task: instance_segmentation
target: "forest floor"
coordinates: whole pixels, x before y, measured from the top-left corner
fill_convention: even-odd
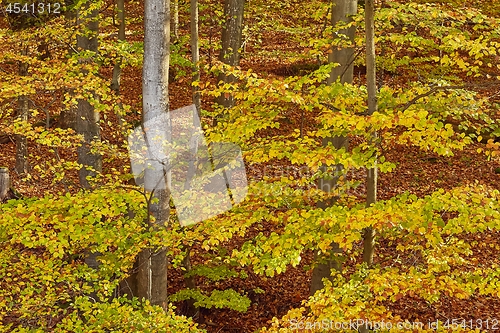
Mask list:
[[[451,157],[441,157],[419,150],[415,147],[399,145],[386,148],[386,159],[397,163],[397,169],[390,173],[379,175],[378,198],[384,200],[406,191],[421,197],[431,193],[439,188],[449,189],[459,185],[478,183],[500,189],[500,174],[495,172],[500,165],[487,159],[483,154],[478,154],[476,149],[485,145],[481,143],[475,143]],[[271,279],[255,274],[247,268],[248,279],[233,278],[215,284],[200,278],[196,282],[204,290],[231,288],[246,293],[253,302],[246,313],[223,309],[202,309],[197,319],[201,327],[212,333],[235,332],[253,332],[261,327],[269,325],[273,317],[282,317],[290,308],[299,307],[308,296],[311,272],[303,268],[311,263],[312,256],[310,252],[298,267],[291,268]],[[394,303],[386,305],[391,312],[413,322],[445,321],[449,319],[500,319],[500,298],[487,296],[477,297],[463,300],[444,296],[432,305],[421,298],[405,296]],[[252,46],[248,45],[240,66],[244,69],[252,68],[257,74],[279,77],[294,75],[299,67],[307,67],[308,63],[290,63],[285,59],[252,56]],[[500,256],[497,249],[500,245],[500,233],[489,232],[465,238],[469,242],[476,240],[480,245],[473,252],[478,262],[500,263]],[[141,110],[141,70],[137,68],[125,68],[122,77],[122,90],[124,103],[131,105],[133,109]],[[11,173],[13,187],[25,196],[41,196],[48,191],[53,192],[55,187],[50,183],[38,178],[34,172],[34,180],[28,181]],[[191,90],[188,80],[174,80],[170,85],[170,100],[172,109],[191,104]],[[300,50],[300,46],[287,41],[282,34],[263,34],[259,48],[271,50],[281,49]],[[314,126],[314,114],[302,115],[299,111],[291,110],[286,116],[290,121],[280,126],[280,131],[292,131],[301,122]],[[291,166],[271,164],[265,170],[248,168],[249,179],[259,178],[264,174],[291,172],[301,172]],[[15,143],[1,144],[0,165],[15,169]],[[380,239],[376,246],[375,263],[391,257],[396,249]],[[169,276],[169,292],[173,293],[184,287],[181,270],[174,270]],[[236,248],[259,231],[256,227],[243,238],[236,237],[224,245],[229,249]],[[132,17],[141,17],[143,9],[138,6],[128,11]],[[362,185],[352,192],[360,200],[364,199],[364,189]],[[362,170],[349,176],[360,181],[366,176]],[[361,258],[350,258],[344,265],[352,268]],[[141,31],[142,27],[140,23],[127,28],[136,31]],[[104,68],[103,75],[111,76],[112,68]],[[259,228],[277,228],[264,222]],[[183,304],[177,304],[179,313],[184,311]],[[142,34],[137,34],[132,39],[142,40]],[[103,137],[107,136],[107,127],[103,126]],[[396,79],[405,81],[404,74]],[[52,156],[50,152],[46,152],[47,156]],[[315,65],[312,60],[308,65]],[[193,261],[197,260],[195,253]]]

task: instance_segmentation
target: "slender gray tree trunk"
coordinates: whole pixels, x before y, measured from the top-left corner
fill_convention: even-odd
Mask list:
[[[187,299],[186,302],[187,311],[186,312],[187,316],[192,317],[197,317],[199,314],[199,308],[194,305],[195,301],[194,299]],[[192,269],[190,252],[192,247],[190,245],[186,250],[186,254],[183,261],[183,267],[185,268],[185,272],[187,273],[191,272]],[[184,283],[186,288],[194,290],[197,288],[196,283],[195,276],[192,275],[184,278]]]
[[[193,66],[192,71],[192,82],[196,82],[200,80],[199,63],[199,48],[198,15],[198,0],[190,0],[190,29],[191,31],[190,42]],[[192,99],[199,119],[201,119],[201,98],[198,86],[194,85],[192,87]],[[199,314],[199,309],[194,305],[195,301],[194,299],[187,299],[185,303],[186,305],[186,316],[195,317]],[[192,270],[190,253],[191,247],[186,247],[186,254],[183,261],[183,265],[185,269],[185,274],[189,273]],[[185,189],[189,189],[191,187],[191,183],[195,170],[195,163],[194,159],[189,163],[188,176],[185,185]],[[184,277],[184,281],[186,288],[192,289],[196,289],[196,281],[194,276]],[[197,156],[197,151],[198,143],[196,142],[191,152],[192,156]],[[192,124],[196,127],[198,124]]]
[[[173,34],[176,42],[179,38],[179,0],[173,0],[173,18],[172,22]]]
[[[145,0],[144,55],[142,85],[143,83],[143,124],[164,113],[169,111],[168,88],[169,57],[170,49],[170,0]],[[166,248],[146,249],[139,254],[138,261],[137,287],[138,297],[148,300],[152,304],[167,308],[167,271],[168,261]],[[154,218],[154,222],[148,218],[149,227],[162,228],[168,224],[169,214],[169,202],[170,194],[168,188],[158,188],[148,194],[155,199],[148,203],[149,216]]]
[[[15,169],[18,174],[23,174],[28,172],[28,146],[27,139],[24,135],[19,134],[15,135],[16,147],[16,158]],[[29,101],[28,96],[24,95],[20,95],[18,98],[18,107],[17,118],[25,122],[28,121],[29,109]],[[24,76],[28,75],[28,63],[20,63],[19,68],[19,75]],[[26,56],[28,53],[28,46],[24,46],[21,52],[22,55]]]
[[[193,70],[192,81],[195,82],[200,80],[199,63],[199,46],[198,7],[198,0],[190,0],[190,15],[191,37],[190,41],[192,54]],[[193,104],[195,104],[199,117],[201,117],[201,98],[198,86],[193,86]]]
[[[28,164],[28,147],[27,138],[21,134],[16,134],[14,137],[16,145],[16,154],[15,171],[19,174],[24,174],[28,172],[29,165]],[[16,31],[21,31],[32,27],[32,25],[29,21],[27,16],[19,15],[9,15],[11,14],[5,16],[9,21],[10,28]],[[17,119],[24,122],[28,122],[29,112],[29,100],[27,95],[21,94],[18,97],[18,106],[15,115]],[[19,61],[18,75],[27,77],[28,73],[29,64],[25,62]],[[29,51],[29,44],[21,44],[21,49],[20,56],[27,56]]]
[[[125,41],[126,38],[125,33],[125,11],[124,0],[117,0],[118,19],[119,23],[118,36],[118,41]],[[122,59],[118,58],[114,65],[112,79],[111,88],[117,96],[120,95],[121,73],[121,69]],[[123,107],[121,100],[118,105],[120,111],[117,114],[118,121],[120,128],[123,126],[123,113],[122,115]]]
[[[368,98],[368,115],[372,115],[377,109],[377,98],[376,75],[375,50],[374,31],[374,0],[366,0],[365,5],[365,19],[366,41],[366,71]],[[367,181],[367,196],[366,203],[367,207],[376,202],[377,198],[377,166],[375,163],[375,166],[368,170]],[[374,247],[375,243],[374,238],[375,234],[373,228],[366,228],[364,235],[364,244],[363,259],[369,266],[373,264]],[[377,138],[377,133],[374,131],[372,138],[372,142],[374,145]]]
[[[9,191],[10,185],[9,169],[6,167],[0,167],[0,204],[5,198],[6,200]]]
[[[124,0],[117,0],[118,20],[119,21],[118,38],[119,41],[125,41],[126,36],[125,35],[125,11]],[[114,90],[118,95],[120,91],[121,69],[121,65],[122,61],[120,57],[114,65],[113,72],[111,89]]]
[[[242,45],[242,38],[243,20],[245,0],[224,0],[224,12],[225,22],[222,31],[222,48],[219,57],[220,61],[231,66],[238,66],[239,64],[241,54],[240,49]],[[234,99],[231,95],[223,94],[218,99],[218,103],[227,108],[234,106]],[[234,76],[222,73],[218,79],[226,83],[230,83],[235,81]]]
[[[343,265],[336,254],[343,252],[336,243],[333,243],[331,252],[325,258],[315,255],[316,260],[319,262],[313,270],[310,291],[311,295],[324,287],[323,278],[331,279],[331,270],[333,269],[340,272]],[[338,63],[341,65],[332,69],[328,82],[330,85],[338,80],[343,83],[352,83],[353,77],[353,71],[354,49],[353,47],[340,48],[342,49],[333,48],[329,56],[329,63]],[[341,22],[348,22],[352,21],[351,16],[356,14],[357,10],[357,0],[333,0],[332,4],[333,6],[331,19],[332,27]],[[327,179],[320,179],[317,186],[325,192],[330,192],[337,186],[338,178],[342,171],[343,165],[337,165],[334,177]],[[323,145],[326,146],[330,143],[337,149],[348,148],[348,137],[331,137],[323,139]],[[345,35],[349,41],[353,42],[355,35],[355,27],[343,30],[338,33]],[[317,207],[325,208],[334,204],[335,200],[319,203]],[[327,170],[323,165],[322,171]]]
[[[133,268],[133,273],[121,282],[120,285],[115,292],[115,295],[120,295],[127,294],[131,298],[137,296],[137,261]],[[118,23],[118,41],[126,41],[125,26],[126,28],[125,21],[126,14],[124,0],[116,0]],[[122,68],[121,70],[122,59],[120,56],[114,64],[111,88],[117,96],[120,95]],[[123,125],[123,113],[122,115],[123,107],[121,100],[118,104],[120,110],[117,115],[119,125],[121,129]],[[133,213],[129,210],[129,217],[133,219]]]
[[[61,128],[66,129],[70,128],[76,131],[77,106],[70,105],[67,109],[61,111],[60,116],[57,122],[57,126]],[[69,9],[64,12],[65,18],[65,25],[67,29],[74,29],[76,22],[77,15],[76,10],[72,7],[74,4],[74,0],[65,0],[65,6]],[[74,47],[72,44],[68,49],[68,55],[74,55]],[[68,93],[73,97],[74,95],[74,91],[67,89]]]
[[[368,97],[368,115],[372,115],[377,109],[377,99],[375,49],[374,26],[374,0],[365,0],[365,20],[366,42],[366,74]],[[364,230],[363,255],[363,260],[369,267],[373,264],[373,260],[375,243],[375,231],[370,226]],[[368,207],[377,201],[377,164],[372,168],[368,169],[367,182],[367,193],[366,206]],[[367,333],[370,331],[367,325],[360,327],[360,333]],[[372,133],[372,144],[375,144],[377,137],[377,132]]]

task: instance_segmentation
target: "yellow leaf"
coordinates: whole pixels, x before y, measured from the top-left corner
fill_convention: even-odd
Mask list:
[[[481,142],[483,138],[481,137],[483,136],[478,136],[477,141],[480,142]]]

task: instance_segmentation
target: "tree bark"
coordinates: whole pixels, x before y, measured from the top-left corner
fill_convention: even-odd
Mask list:
[[[119,21],[118,38],[119,41],[125,41],[126,36],[125,35],[125,11],[124,0],[117,0],[118,20]],[[122,62],[120,57],[114,65],[113,72],[111,88],[118,95],[120,91],[121,67]]]
[[[85,189],[91,189],[92,186],[87,177],[92,177],[102,170],[102,157],[98,154],[91,153],[91,144],[100,140],[99,114],[90,103],[87,99],[79,99],[77,102],[75,126],[77,134],[83,135],[83,140],[80,146],[77,148],[78,162],[82,166],[79,171],[79,178],[80,186]],[[99,28],[97,18],[98,14],[98,10],[94,10],[81,17],[79,11],[76,14],[80,22],[85,22],[86,27],[91,33],[91,35],[77,35],[77,48],[78,52],[92,51],[97,53],[98,47],[98,42],[97,37]],[[101,254],[97,252],[92,253],[87,253],[85,259],[85,264],[98,271],[100,264],[97,259]],[[79,63],[83,65],[92,61],[91,59],[80,57]],[[87,296],[97,301],[97,295],[95,292]],[[88,3],[83,6],[83,11],[88,10]],[[88,75],[88,71],[84,69],[82,71],[83,75]],[[71,110],[69,115],[71,117]]]
[[[329,55],[329,63],[337,63],[341,65],[333,68],[327,82],[330,84],[339,80],[343,83],[352,83],[354,66],[353,65],[355,55],[354,52],[354,47],[348,47],[338,48],[334,47]],[[336,24],[340,22],[345,22],[347,23],[352,22],[351,16],[357,14],[357,0],[333,0],[333,7],[331,11],[331,23],[334,28]],[[356,28],[353,26],[347,29],[343,29],[338,32],[339,35],[345,35],[347,40],[353,44]]]
[[[79,99],[78,104],[76,122],[76,133],[83,135],[83,141],[81,146],[77,148],[78,158],[78,162],[83,166],[79,171],[79,181],[82,188],[90,189],[91,185],[86,177],[93,177],[102,170],[102,159],[101,155],[91,153],[91,143],[100,141],[99,114],[87,99]],[[82,35],[77,36],[77,48],[81,51],[89,51],[98,52],[98,41],[97,37],[99,28],[97,18],[98,14],[98,10],[94,10],[84,18],[78,18],[81,20],[89,20],[86,24],[87,29],[92,32],[92,36]],[[93,61],[87,58],[81,58],[79,63],[84,64]],[[87,70],[82,70],[84,75],[88,74]]]
[[[27,138],[23,135],[17,134],[15,135],[16,147],[16,158],[15,169],[18,174],[23,174],[28,172],[28,147]],[[29,107],[29,103],[28,96],[24,95],[20,95],[18,98],[18,107],[17,118],[24,122],[28,122]],[[19,75],[24,76],[28,75],[28,63],[19,63]],[[28,47],[26,46],[21,50],[21,55],[26,56],[28,53]]]
[[[224,63],[234,67],[239,65],[240,57],[241,56],[240,49],[242,45],[242,35],[244,9],[245,0],[224,0],[224,12],[225,22],[222,31],[222,48],[219,56],[219,60]],[[234,106],[234,98],[229,94],[223,94],[218,99],[219,104],[227,108]],[[218,80],[224,83],[231,83],[235,81],[235,76],[220,73]]]
[[[374,0],[365,0],[365,20],[366,42],[366,74],[368,97],[368,110],[367,114],[370,115],[377,111],[377,99],[375,49],[374,26]],[[373,260],[375,243],[375,231],[370,226],[364,230],[363,251],[363,260],[369,268],[373,264]],[[367,191],[366,206],[368,207],[376,202],[377,198],[377,165],[375,161],[375,167],[368,169],[367,182]],[[360,333],[367,333],[370,331],[367,325],[360,327]],[[372,133],[372,144],[375,144],[377,139],[377,132]]]
[[[374,33],[374,0],[366,0],[365,5],[365,19],[366,41],[366,57],[367,79],[368,103],[368,115],[372,115],[377,109],[377,98],[376,75],[375,50]],[[367,207],[376,202],[377,198],[377,166],[375,162],[374,167],[368,170],[367,181],[367,196],[366,203]],[[375,245],[374,238],[375,234],[373,228],[366,228],[364,235],[364,244],[363,259],[370,267],[373,263],[374,245]],[[377,138],[377,134],[375,131],[372,136],[372,142],[374,145]]]
[[[173,0],[173,25],[172,23],[173,28],[173,32],[175,40],[176,42],[179,38],[179,0]]]
[[[6,200],[9,191],[10,185],[10,181],[9,172],[8,168],[4,167],[0,167],[0,204],[5,198]]]
[[[143,85],[143,124],[169,111],[168,90],[169,57],[170,47],[170,0],[145,0],[145,25],[143,75],[142,81]],[[137,277],[139,298],[149,300],[151,304],[160,306],[165,309],[167,308],[167,269],[168,261],[166,248],[146,249],[141,252],[138,258],[138,265],[139,269]],[[148,220],[149,226],[157,229],[166,227],[169,217],[169,204],[170,194],[168,188],[156,188],[150,194],[151,198],[157,199],[148,202],[148,210],[149,216],[154,218],[154,222]]]
[[[194,299],[187,299],[186,302],[186,315],[190,317],[196,317],[199,312],[199,308],[194,305],[195,301]],[[190,253],[191,249],[190,245],[186,250],[186,254],[183,261],[183,266],[185,269],[185,274],[189,274],[192,269]],[[187,277],[184,277],[184,281],[185,287],[192,290],[196,289],[196,283],[195,276],[191,276]]]
[[[199,37],[198,26],[199,22],[198,17],[198,0],[190,0],[190,11],[191,38],[190,40],[191,46],[193,69],[192,81],[196,82],[200,80],[199,64]],[[193,92],[193,104],[195,104],[198,114],[198,118],[201,119],[201,98],[198,86],[194,85],[192,86]]]
[[[200,81],[199,62],[199,57],[198,6],[198,0],[190,0],[190,28],[191,32],[190,41],[193,67],[192,68],[192,83]],[[201,98],[198,85],[192,85],[192,100],[195,107],[198,119],[201,119]],[[185,301],[186,307],[186,315],[190,317],[195,317],[199,312],[198,307],[194,306],[195,300],[193,299],[189,299]],[[195,171],[195,161],[193,160],[189,163],[188,175],[185,184],[185,189],[190,189],[192,177]],[[190,251],[191,247],[188,247],[183,261],[183,265],[186,270],[186,274],[191,271],[191,264]],[[195,289],[196,285],[195,276],[184,277],[185,286],[190,289]],[[194,151],[190,151],[192,155],[196,157],[198,144],[197,142],[193,146]],[[193,124],[195,128],[199,125]]]
[[[68,129],[70,128],[76,131],[77,106],[70,105],[67,109],[61,111],[60,116],[57,122],[57,126],[63,129]],[[74,6],[74,0],[65,0],[65,5],[67,9],[64,14],[65,16],[66,27],[69,29],[74,29],[76,22],[77,15],[76,10],[71,6]],[[74,52],[73,46],[68,47],[68,55],[71,56]],[[74,90],[67,90],[69,95],[72,97],[74,96]],[[73,100],[73,98],[70,99]]]
[[[117,0],[118,19],[119,23],[118,36],[118,41],[125,41],[126,38],[125,33],[125,11],[124,0]],[[111,88],[117,96],[120,95],[121,72],[121,68],[122,60],[120,56],[114,64]],[[122,112],[123,110],[122,101],[118,102],[119,110],[117,113],[118,122],[121,129],[123,125],[123,116]]]
[[[326,258],[322,258],[316,253],[315,258],[318,263],[313,269],[310,290],[310,295],[312,295],[317,291],[324,288],[323,278],[331,279],[331,270],[341,271],[342,265],[337,255],[342,252],[337,243],[332,243],[332,248]],[[339,63],[341,65],[333,68],[328,79],[328,84],[332,84],[338,80],[343,83],[352,83],[353,75],[354,47],[346,47],[341,49],[333,48],[329,56],[329,63]],[[332,4],[333,6],[331,21],[332,27],[341,22],[352,22],[351,15],[355,15],[357,11],[357,0],[333,0]],[[340,164],[336,166],[336,173],[332,179],[320,179],[317,186],[325,192],[330,192],[336,187],[340,173],[344,167]],[[348,137],[331,137],[322,139],[323,146],[327,146],[330,142],[336,149],[348,148]],[[355,27],[340,31],[339,34],[345,35],[350,42],[354,42],[355,32]],[[334,204],[335,200],[328,202],[322,202],[318,204],[318,208],[325,208]],[[321,166],[322,171],[326,170],[326,166]]]

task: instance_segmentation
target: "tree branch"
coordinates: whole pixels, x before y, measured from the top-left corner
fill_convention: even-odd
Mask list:
[[[463,86],[438,86],[434,87],[426,93],[420,94],[415,97],[407,103],[405,104],[401,110],[401,112],[405,111],[406,110],[411,106],[415,104],[419,100],[432,94],[437,91],[442,90],[463,89],[464,89],[468,86],[465,85],[461,85]]]
[[[453,90],[473,88],[488,88],[492,86],[498,85],[500,83],[495,81],[496,82],[492,82],[484,84],[471,83],[467,83],[463,85],[437,86],[432,88],[427,92],[416,96],[411,100],[403,106],[403,108],[399,111],[403,112],[404,111],[414,104],[419,100],[432,94],[437,91],[443,90],[444,91],[449,90]]]

